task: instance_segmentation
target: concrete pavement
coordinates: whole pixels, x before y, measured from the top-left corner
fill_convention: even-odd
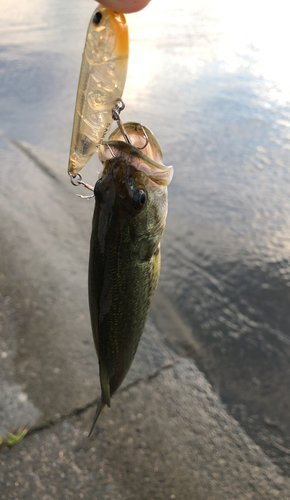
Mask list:
[[[1,499],[105,499],[143,500],[152,499],[213,500],[271,500],[275,499],[286,500],[290,498],[290,483],[255,444],[249,439],[237,423],[228,415],[202,374],[198,371],[193,362],[185,359],[177,359],[172,363],[160,369],[152,376],[135,382],[129,387],[120,391],[112,401],[112,409],[104,412],[91,438],[86,438],[95,410],[91,408],[42,430],[35,431],[14,448],[0,451],[0,469]]]
[[[175,309],[172,299],[162,296],[167,283],[158,291],[136,358],[125,382],[112,401],[112,409],[102,414],[91,440],[86,439],[95,411],[94,404],[100,393],[97,360],[91,333],[87,300],[87,265],[93,202],[79,201],[65,174],[80,55],[76,55],[76,46],[81,50],[91,4],[74,0],[69,5],[43,1],[38,15],[32,2],[13,6],[10,1],[1,21],[6,29],[0,69],[5,83],[1,103],[3,133],[0,137],[0,242],[0,434],[5,434],[14,427],[30,426],[30,433],[18,446],[0,449],[0,499],[114,499],[266,500],[290,498],[290,481],[253,442],[226,410],[192,359],[187,359],[183,353],[195,348],[191,329]],[[124,120],[141,120],[154,129],[164,149],[166,162],[176,164],[175,196],[170,197],[170,206],[176,225],[171,225],[172,239],[180,239],[180,219],[183,223],[183,231],[192,238],[195,228],[191,219],[202,217],[203,203],[220,190],[216,174],[216,165],[225,161],[216,154],[223,152],[231,168],[235,150],[245,151],[250,158],[254,154],[251,148],[259,144],[259,135],[252,141],[255,120],[235,132],[221,147],[217,130],[226,137],[232,128],[231,115],[224,121],[222,113],[210,127],[210,118],[215,109],[228,109],[223,101],[212,101],[211,92],[220,84],[210,75],[199,81],[191,72],[191,66],[198,73],[208,52],[215,65],[216,33],[220,32],[219,23],[208,36],[201,26],[212,26],[212,18],[203,20],[202,11],[172,15],[173,4],[165,15],[160,4],[152,2],[132,31],[131,71],[126,88],[129,114]],[[196,183],[202,169],[215,187],[214,191]],[[180,282],[188,276],[187,259],[182,260],[176,271]],[[86,166],[86,180],[92,184],[96,177],[97,163]],[[282,449],[286,464],[290,454],[279,434],[274,444]],[[225,222],[230,209],[220,212],[222,226],[233,227]],[[189,186],[188,203],[182,206],[185,184]],[[172,46],[172,32],[179,33],[177,48]],[[210,226],[212,218],[206,216],[200,223]],[[231,184],[221,193],[236,193]],[[233,185],[242,191],[235,172]],[[240,161],[239,173],[245,175],[244,162]],[[188,184],[188,172],[193,172],[194,182]],[[154,27],[147,45],[148,26]],[[191,245],[183,248],[191,259]],[[185,291],[192,311],[192,296]],[[192,39],[192,22],[197,29]],[[225,162],[225,174],[231,170]],[[199,290],[208,290],[199,282]],[[169,286],[177,287],[168,277]],[[231,85],[239,82],[238,74]]]

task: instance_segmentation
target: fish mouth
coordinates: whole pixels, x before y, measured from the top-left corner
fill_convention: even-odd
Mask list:
[[[123,126],[133,145],[126,143],[121,132],[118,128],[111,134],[108,141],[103,141],[99,148],[99,159],[103,164],[108,160],[112,159],[112,152],[115,157],[122,157],[126,160],[138,170],[143,172],[154,185],[149,186],[154,189],[159,188],[159,192],[164,192],[167,186],[171,182],[173,174],[173,166],[165,166],[162,162],[162,154],[160,146],[154,134],[147,127],[135,122],[127,122]],[[148,142],[144,148],[145,141],[144,134],[144,130],[148,138]]]

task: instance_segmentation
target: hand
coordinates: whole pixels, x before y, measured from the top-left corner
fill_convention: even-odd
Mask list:
[[[150,0],[100,0],[100,3],[104,6],[114,11],[121,13],[131,13],[139,11],[146,7]]]

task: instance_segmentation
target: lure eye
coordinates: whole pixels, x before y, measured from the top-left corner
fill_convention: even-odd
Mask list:
[[[136,201],[137,205],[137,209],[142,209],[146,202],[146,192],[142,189],[137,189],[134,193],[134,200]]]
[[[94,16],[93,18],[93,22],[96,26],[97,25],[101,22],[102,18],[102,14],[98,11],[97,11]]]

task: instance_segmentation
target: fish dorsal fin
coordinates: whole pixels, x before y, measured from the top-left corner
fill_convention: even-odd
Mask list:
[[[109,407],[110,407],[110,386],[106,368],[104,362],[100,359],[99,365],[100,371],[100,378],[102,393],[102,399],[105,404]]]

